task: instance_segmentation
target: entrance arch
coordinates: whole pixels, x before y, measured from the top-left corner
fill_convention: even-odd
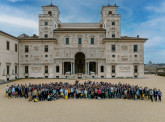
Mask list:
[[[85,74],[85,57],[84,53],[80,52],[78,52],[75,56],[75,73],[81,73]]]

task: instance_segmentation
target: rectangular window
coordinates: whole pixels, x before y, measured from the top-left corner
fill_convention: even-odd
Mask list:
[[[7,75],[11,74],[10,73],[10,66],[7,66]]]
[[[29,52],[29,46],[27,45],[25,45],[25,53]]]
[[[134,52],[138,52],[138,45],[134,45]]]
[[[48,73],[48,66],[45,66],[45,73]]]
[[[48,52],[48,45],[45,45],[45,50],[43,51]]]
[[[115,73],[115,66],[113,64],[112,69],[112,73]]]
[[[7,50],[10,50],[10,42],[8,41],[6,42],[7,46],[7,48],[6,46]]]
[[[15,44],[15,52],[17,52],[18,46],[17,48],[17,44]]]
[[[112,46],[111,50],[112,48],[112,52],[115,52],[116,50],[116,45],[112,45]]]
[[[45,26],[48,26],[48,22],[45,22]]]
[[[28,73],[28,66],[25,66],[25,73]]]
[[[66,38],[66,44],[69,44],[69,38]]]
[[[115,38],[115,34],[112,34],[112,38]]]
[[[82,44],[82,38],[78,38],[78,44]]]
[[[115,25],[115,22],[112,22],[112,25]]]
[[[94,38],[91,38],[91,44],[94,44]]]
[[[56,66],[56,73],[59,73],[59,66]]]
[[[44,37],[47,38],[48,38],[48,34],[45,34]]]
[[[101,72],[104,72],[104,66],[101,66]]]
[[[15,74],[17,74],[17,66],[15,66]]]
[[[134,66],[134,73],[138,73],[138,66]]]

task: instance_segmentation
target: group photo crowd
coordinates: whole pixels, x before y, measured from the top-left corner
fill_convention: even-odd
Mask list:
[[[22,85],[23,84],[14,85],[16,84],[9,86],[7,85],[5,94],[9,99],[14,97],[17,98],[24,98],[34,102],[47,100],[48,101],[54,101],[58,99],[118,99],[143,100],[147,100],[153,102],[153,101],[157,101],[161,102],[161,99],[162,93],[160,89],[153,88],[153,89],[146,87],[143,88],[141,87],[128,84],[123,84],[119,82],[118,84],[113,84],[106,82],[95,82],[89,81],[82,83],[78,83],[80,82],[76,80],[74,84],[70,84],[67,82],[64,83],[62,82],[48,83],[50,84],[45,83],[39,84],[28,84]]]

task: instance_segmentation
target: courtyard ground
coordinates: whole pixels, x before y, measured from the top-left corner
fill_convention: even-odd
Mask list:
[[[162,102],[154,102],[138,100],[134,101],[135,100],[119,100],[115,99],[111,100],[112,99],[100,100],[91,100],[85,99],[79,100],[75,99],[65,100],[60,100],[48,102],[49,101],[35,102],[37,103],[32,102],[28,102],[28,100],[23,98],[15,98],[9,99],[5,97],[5,89],[6,85],[17,84],[34,83],[38,84],[43,82],[46,83],[58,81],[74,83],[74,80],[56,79],[25,79],[2,85],[0,85],[0,122],[49,122],[47,121],[54,122],[165,122],[165,77],[158,76],[152,75],[146,75],[144,79],[94,79],[94,81],[105,81],[113,83],[117,83],[119,82],[124,83],[128,83],[134,85],[138,85],[144,87],[146,86],[150,88],[154,88],[161,89],[163,94],[162,98]],[[84,82],[82,79],[80,82]]]

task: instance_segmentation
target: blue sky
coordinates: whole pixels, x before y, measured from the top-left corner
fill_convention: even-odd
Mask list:
[[[145,44],[145,63],[147,63],[151,60],[154,63],[165,63],[165,0],[109,0],[111,5],[116,3],[119,6],[118,13],[121,14],[121,29],[122,36],[128,36],[135,37],[140,34],[140,37],[144,37],[149,39]],[[25,33],[29,35],[38,34],[38,14],[42,13],[41,6],[50,4],[50,0],[0,0],[0,30],[4,31],[15,36],[19,36],[20,34]],[[60,18],[61,22],[90,22],[88,23],[100,22],[101,18],[100,12],[103,5],[107,5],[108,0],[53,0],[53,4],[58,5],[61,13]]]

